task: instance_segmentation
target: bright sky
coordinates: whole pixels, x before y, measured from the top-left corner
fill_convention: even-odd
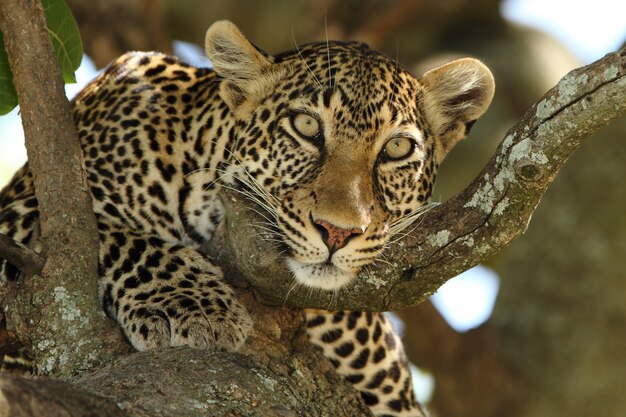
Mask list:
[[[0,187],[6,183],[17,169],[23,165],[26,160],[26,151],[24,147],[24,136],[20,118],[18,115],[19,108],[15,108],[10,114],[4,116],[0,116]],[[79,92],[96,74],[96,70],[92,61],[85,55],[81,64],[76,73],[77,84],[66,84],[65,88],[67,97],[71,98]]]
[[[573,53],[585,64],[589,63],[600,58],[609,52],[617,50],[626,40],[626,0],[508,0],[502,4],[501,12],[509,20],[537,28],[552,35],[570,48]]]

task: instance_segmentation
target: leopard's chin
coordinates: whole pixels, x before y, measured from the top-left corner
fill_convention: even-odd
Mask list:
[[[306,286],[326,290],[336,290],[344,286],[356,276],[356,272],[343,270],[334,265],[326,263],[321,263],[307,264],[288,258],[287,265],[294,275],[297,282]]]

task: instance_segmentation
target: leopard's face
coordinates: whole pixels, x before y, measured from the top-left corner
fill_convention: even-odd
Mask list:
[[[288,264],[298,281],[307,285],[328,289],[338,288],[347,282],[363,267],[379,256],[391,234],[392,226],[424,204],[430,194],[435,168],[433,143],[427,126],[420,116],[418,93],[421,88],[416,80],[390,60],[360,44],[333,44],[308,45],[289,55],[279,56],[274,63],[282,68],[282,76],[249,116],[240,121],[239,139],[233,151],[239,164],[251,177],[238,178],[247,183],[253,178],[261,192],[272,212],[272,225],[287,251]]]
[[[420,81],[402,69],[392,60],[371,50],[365,44],[332,42],[306,45],[294,51],[268,58],[252,47],[234,27],[227,31],[207,34],[207,52],[223,79],[220,92],[238,120],[225,181],[239,184],[264,211],[268,222],[258,226],[270,231],[286,250],[286,262],[300,284],[323,289],[337,289],[349,282],[364,267],[377,259],[391,238],[410,224],[430,196],[438,164],[455,142],[464,137],[468,128],[490,101],[493,89],[485,80],[484,66],[471,59],[471,76],[456,75],[456,83],[443,80],[439,88],[428,86],[443,77],[439,69],[429,73]],[[465,65],[454,65],[445,72],[453,74]]]

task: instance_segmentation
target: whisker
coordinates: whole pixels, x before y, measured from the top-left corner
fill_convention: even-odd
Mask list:
[[[394,85],[400,85],[399,83],[395,83],[399,70],[399,47],[396,38],[396,54],[395,61],[394,72],[392,77],[394,81]],[[393,103],[396,95],[397,89],[395,86],[394,88],[392,88],[391,94],[390,103]]]
[[[256,200],[253,195],[247,192],[238,189],[233,187],[227,186],[222,184],[221,186],[226,189],[228,189],[241,194],[246,197],[253,201],[266,210],[272,217],[275,213],[271,211],[271,208],[267,209],[262,202]],[[253,207],[247,207],[262,217],[269,222],[273,222],[273,219],[269,217],[264,213],[258,210]]]
[[[276,227],[272,225],[273,227],[262,224],[259,222],[254,222],[256,223],[244,225],[247,227],[252,227],[256,229],[261,229],[268,232],[273,233],[277,233],[278,231]]]
[[[229,153],[238,163],[237,167],[241,169],[247,176],[251,180],[254,185],[255,186],[251,188],[255,188],[261,194],[270,198],[274,200],[274,202],[279,203],[278,199],[274,196],[267,192],[256,179],[243,165],[242,161],[238,159],[236,155],[232,151],[228,150]],[[215,171],[218,171],[217,167]],[[234,165],[234,164],[231,165],[236,166]],[[277,179],[279,178],[274,178]]]
[[[272,231],[268,232],[267,229],[258,230],[259,226],[255,226],[250,224],[248,224],[243,226],[243,227],[250,228],[254,229],[255,233],[252,235],[255,237],[261,238],[266,241],[280,243],[282,243],[282,240],[277,236],[278,234],[274,231]],[[269,234],[270,236],[267,235]]]
[[[331,65],[330,50],[328,32],[327,17],[326,8],[324,11],[324,17],[325,33],[327,50],[328,66],[329,88],[332,92],[333,88],[333,82],[332,78]]]
[[[327,306],[327,310],[329,311],[333,311],[336,307],[338,302],[339,293],[340,289],[336,288],[335,288],[331,290],[331,294],[329,302]]]
[[[245,189],[239,189],[239,188],[224,184],[219,184],[222,188],[236,192],[243,195],[249,199],[253,201],[265,209],[270,213],[274,213],[274,207],[267,204],[267,202],[259,197],[257,194],[254,194],[244,188]]]
[[[304,58],[300,49],[297,44],[295,37],[295,34],[292,26],[292,39],[295,49],[297,52],[300,59],[304,64],[318,86],[321,93],[324,89],[322,85],[322,84],[310,67]]]
[[[182,177],[186,177],[195,173],[205,171],[211,171],[211,169],[209,168],[199,168],[194,170],[193,170],[183,175],[185,176]]]
[[[294,280],[293,284],[291,285],[284,298],[283,297],[283,302],[282,306],[285,307],[287,302],[288,298],[294,289],[302,285],[298,282]]]
[[[418,208],[408,215],[398,220],[391,225],[389,232],[389,237],[393,237],[393,239],[389,239],[385,242],[384,247],[385,250],[397,242],[408,236],[417,228],[421,225],[422,221],[415,222],[419,219],[428,211],[440,203],[429,203]],[[414,226],[409,230],[405,232],[405,231],[409,226]]]
[[[249,190],[257,192],[255,194],[251,194],[249,191],[244,191],[250,194],[251,198],[260,203],[262,201],[266,209],[272,209],[267,211],[275,212],[278,205],[280,204],[278,200],[261,187],[254,183],[250,183],[246,180],[239,178],[241,182],[248,186]],[[229,172],[225,170],[219,170],[222,174],[220,178]],[[225,188],[230,187],[230,186],[222,182],[222,186]]]
[[[381,262],[389,266],[389,267],[393,267],[393,265],[390,261],[386,259],[382,256],[376,259],[370,264],[368,265],[372,265],[376,263]]]

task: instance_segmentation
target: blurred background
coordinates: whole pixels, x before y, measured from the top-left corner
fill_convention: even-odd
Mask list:
[[[592,139],[567,163],[541,202],[525,234],[488,262],[449,281],[429,302],[397,314],[397,323],[404,331],[407,354],[415,365],[418,397],[427,403],[434,417],[521,417],[584,416],[621,417],[626,415],[626,215],[626,120],[621,120]],[[482,169],[507,131],[521,115],[566,73],[623,46],[626,39],[626,3],[613,0],[578,1],[566,0],[264,0],[67,0],[80,26],[86,56],[77,74],[79,83],[66,88],[71,97],[112,59],[129,50],[156,50],[176,54],[197,65],[208,65],[201,46],[206,29],[214,20],[231,19],[257,45],[271,54],[292,48],[297,44],[326,39],[361,40],[391,56],[416,75],[436,65],[461,56],[477,56],[493,70],[497,87],[493,106],[475,126],[469,139],[458,146],[441,167],[434,200],[445,200],[465,187]],[[26,159],[18,111],[0,118],[0,187]]]

